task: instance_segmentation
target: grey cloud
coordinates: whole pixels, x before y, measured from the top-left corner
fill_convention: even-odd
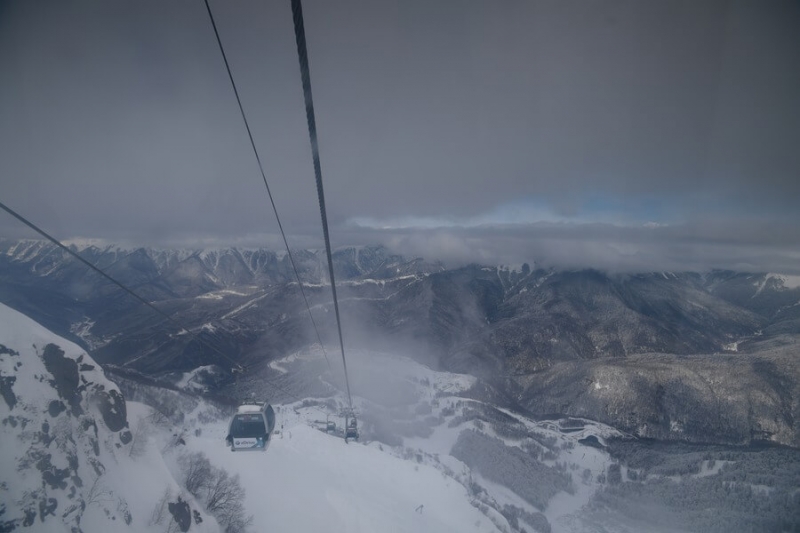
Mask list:
[[[578,264],[582,257],[606,265],[706,263],[782,265],[796,250],[792,228],[800,224],[800,152],[796,148],[800,133],[800,4],[791,1],[527,2],[345,0],[341,2],[305,0],[305,12],[329,214],[336,246],[372,240],[459,258],[507,258],[529,249],[533,259]],[[4,2],[0,8],[0,199],[61,238],[90,237],[152,243],[272,243],[277,228],[201,1]],[[288,2],[211,1],[279,210],[294,246],[319,243],[320,228]],[[472,230],[379,232],[347,226],[350,219],[406,217],[477,217],[512,201],[533,200],[566,218],[592,218],[595,197],[611,198],[621,217],[670,223],[656,232],[584,225],[527,229],[493,227],[488,235]],[[0,235],[20,233],[15,220],[2,216]],[[714,227],[740,219],[737,232]]]
[[[568,268],[593,268],[617,272],[650,271],[706,271],[712,269],[726,269],[757,272],[767,271],[789,274],[800,274],[800,229],[783,225],[730,219],[694,221],[675,226],[649,227],[617,226],[606,224],[578,224],[546,223],[461,229],[453,228],[418,230],[361,230],[347,236],[354,242],[386,242],[394,250],[405,255],[441,259],[451,267],[469,263],[518,265],[527,262],[545,267]]]

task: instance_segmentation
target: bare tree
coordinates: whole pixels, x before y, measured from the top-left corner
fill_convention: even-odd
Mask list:
[[[226,533],[243,533],[252,522],[252,516],[246,516],[243,501],[246,493],[240,483],[238,475],[231,477],[226,471],[219,469],[213,469],[213,473],[206,490],[206,507],[210,513],[214,515]]]
[[[210,481],[207,491],[206,506],[210,513],[215,513],[229,510],[244,498],[245,490],[240,486],[238,475],[231,477],[228,473],[223,470],[217,470]]]
[[[87,506],[94,504],[100,505],[112,501],[112,493],[100,480],[100,475],[94,481],[89,489],[85,498],[85,502]]]
[[[182,455],[179,460],[183,475],[184,485],[189,492],[205,505],[207,511],[215,517],[225,533],[243,533],[252,522],[252,516],[246,515],[243,503],[245,495],[245,490],[241,485],[238,476],[231,476],[224,470],[214,467],[205,455],[199,452]]]
[[[152,513],[150,518],[149,525],[155,525],[160,524],[163,520],[165,511],[166,511],[168,502],[171,498],[171,490],[168,488],[166,488],[160,499],[157,503]]]
[[[163,427],[169,427],[171,424],[169,417],[163,412],[158,409],[153,408],[150,414],[146,417],[148,421],[152,424],[156,426]]]
[[[187,454],[180,457],[179,461],[184,473],[184,484],[187,490],[195,497],[199,496],[200,492],[207,488],[212,479],[212,467],[208,459],[200,452]]]

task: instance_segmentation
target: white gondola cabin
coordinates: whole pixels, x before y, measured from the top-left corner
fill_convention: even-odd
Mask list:
[[[271,405],[267,402],[256,402],[246,402],[239,406],[229,425],[229,430],[226,440],[232,451],[266,451],[275,427],[275,414]]]

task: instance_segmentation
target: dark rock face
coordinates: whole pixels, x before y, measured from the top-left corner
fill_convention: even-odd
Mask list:
[[[578,440],[579,443],[583,445],[597,448],[602,450],[603,446],[599,441],[597,437],[593,435],[590,435],[586,437]]]
[[[19,356],[19,352],[16,351],[9,348],[2,344],[0,344],[0,355],[2,355]]]
[[[127,444],[131,442],[133,437],[131,432],[127,430],[123,431],[118,435],[122,444]]]
[[[55,516],[55,511],[58,505],[58,501],[54,498],[48,498],[39,501],[39,518],[41,522],[45,521],[46,517],[50,515]]]
[[[120,393],[116,390],[104,391],[97,392],[95,396],[95,401],[97,401],[98,408],[107,427],[113,432],[119,431],[128,426],[127,420],[126,405],[124,399]]]
[[[0,393],[10,410],[12,410],[16,404],[17,400],[16,396],[13,390],[13,386],[16,381],[16,377],[12,376],[0,376]],[[1,344],[0,345],[0,356],[5,355],[14,357],[18,357],[19,353]]]
[[[189,505],[179,497],[177,502],[168,502],[168,509],[181,531],[184,532],[188,531],[191,525],[191,511]]]
[[[16,377],[12,376],[0,376],[0,394],[3,398],[10,409],[13,409],[17,401],[16,396],[13,391],[13,385],[16,381]]]
[[[81,398],[79,391],[79,376],[78,363],[73,359],[66,357],[63,350],[54,344],[46,345],[42,354],[42,359],[46,368],[54,378],[49,382],[58,393],[60,397],[66,401],[71,406],[73,416],[79,416],[83,412],[80,404]]]
[[[61,469],[54,467],[51,463],[51,454],[42,454],[36,463],[36,467],[42,474],[42,479],[44,483],[54,489],[63,489],[67,487],[66,480],[71,476],[71,471],[69,468]]]
[[[52,400],[48,406],[48,414],[53,418],[57,417],[60,413],[65,411],[66,407],[63,402],[56,400]]]

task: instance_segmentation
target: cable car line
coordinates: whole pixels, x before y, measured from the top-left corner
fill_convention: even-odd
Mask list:
[[[300,0],[291,0],[292,10],[297,49],[300,66],[305,105],[318,197],[320,211],[327,256],[332,293],[341,351],[349,405],[352,412],[352,400],[347,369],[339,309],[335,281],[325,203],[315,117],[310,79],[310,73],[301,2]]]
[[[44,237],[51,242],[120,288],[128,294],[154,311],[190,336],[193,340],[210,348],[233,364],[233,369],[237,372],[243,372],[249,369],[234,360],[207,340],[196,335],[171,316],[149,302],[117,280],[84,258],[23,216],[1,202],[0,207],[15,218]],[[269,380],[262,378],[264,382],[299,402],[304,399]],[[313,406],[309,406],[324,415],[329,414]]]
[[[292,0],[292,8],[301,73],[317,188],[330,277],[347,393],[350,416],[354,416],[352,397],[349,383],[335,280],[322,181],[315,120],[311,95],[310,76],[300,0]],[[211,343],[195,334],[180,322],[87,260],[17,212],[0,202],[0,208],[33,230],[155,312],[184,332],[194,341],[210,348],[232,364],[231,371],[242,373],[247,369]],[[237,102],[273,211],[307,310],[327,363],[330,369],[330,362],[311,310],[272,195],[232,73],[208,0],[204,1]],[[265,383],[297,400],[303,399],[269,380],[263,379]],[[324,415],[328,414],[313,406],[308,406]]]
[[[236,371],[243,372],[245,368],[222,351],[193,333],[174,318],[151,303],[92,263],[83,258],[77,253],[12,209],[1,202],[0,207],[1,208],[27,226],[32,229],[87,266],[157,313],[187,334],[194,340],[211,348],[231,363]]]
[[[257,149],[254,140],[232,73],[208,0],[204,0],[211,23],[229,78],[251,146],[257,162],[263,182],[267,191],[268,195],[287,253],[291,265],[299,286],[304,302],[327,364],[330,370],[331,366],[315,320],[311,311],[309,303],[304,290],[302,280],[301,280],[282,225],[270,187]]]
[[[249,368],[237,362],[207,340],[200,337],[184,326],[177,320],[140,296],[135,292],[87,260],[23,216],[1,202],[0,208],[42,236],[121,289],[126,293],[156,312],[188,335],[195,341],[210,348],[232,364],[232,372],[243,373]],[[267,379],[261,377],[261,381],[292,398],[297,401],[305,400],[297,395]],[[308,406],[325,416],[330,414],[317,407]]]

